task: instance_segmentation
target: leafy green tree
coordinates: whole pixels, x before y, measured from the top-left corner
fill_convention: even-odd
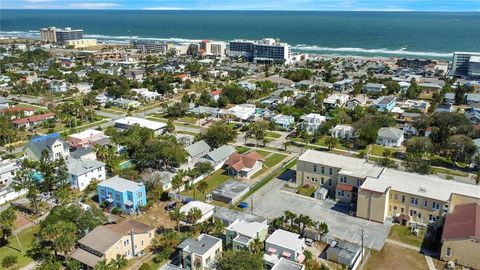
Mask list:
[[[153,270],[151,266],[149,265],[151,264],[145,263],[144,263],[140,266],[139,270]]]
[[[39,201],[38,197],[40,193],[40,185],[38,181],[34,177],[34,171],[31,167],[25,167],[26,161],[24,161],[24,166],[17,171],[14,178],[15,180],[12,185],[15,191],[27,190],[26,198],[29,200],[33,208],[33,213],[38,213],[38,201]]]
[[[335,138],[329,136],[325,138],[325,144],[327,145],[328,149],[328,150],[332,150],[333,149],[337,146],[338,142],[339,141]]]
[[[226,85],[223,89],[223,92],[221,96],[223,96],[227,97],[230,103],[237,104],[241,104],[246,102],[248,98],[247,90],[246,90],[238,85],[234,84],[228,84],[230,85]],[[220,104],[220,99],[219,102]]]
[[[242,270],[259,269],[263,269],[263,260],[260,254],[255,254],[249,251],[245,250],[228,250],[223,252],[221,257],[219,259],[217,265],[217,270]]]
[[[18,263],[18,259],[17,256],[13,255],[9,255],[5,257],[2,260],[1,264],[3,268],[7,269],[12,268]]]
[[[196,232],[197,221],[202,217],[202,213],[201,210],[195,207],[192,207],[188,212],[186,216],[187,221],[191,224],[193,225],[193,231]]]
[[[169,133],[173,133],[175,132],[175,128],[174,121],[172,119],[168,119],[166,128],[165,129],[166,132]]]
[[[231,127],[227,125],[222,121],[210,125],[210,127],[195,137],[199,140],[205,140],[207,144],[213,148],[217,148],[230,142],[234,141],[238,133]]]
[[[0,212],[0,246],[4,246],[7,242],[9,237],[12,235],[16,218],[16,212],[14,208],[10,207]]]
[[[450,159],[457,162],[470,162],[473,156],[477,152],[477,148],[472,139],[464,135],[454,135],[449,138],[447,144]]]

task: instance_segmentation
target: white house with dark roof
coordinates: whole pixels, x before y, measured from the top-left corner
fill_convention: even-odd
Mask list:
[[[185,147],[185,149],[189,156],[189,163],[194,163],[203,156],[210,152],[210,146],[203,140],[202,140]]]
[[[94,180],[99,181],[105,181],[106,177],[105,163],[94,160],[88,159],[78,159],[72,158],[68,160],[67,165],[69,176],[70,184],[70,188],[82,191]]]
[[[404,140],[404,133],[402,130],[395,128],[385,127],[379,129],[377,138],[376,143],[383,146],[392,147],[400,147]]]

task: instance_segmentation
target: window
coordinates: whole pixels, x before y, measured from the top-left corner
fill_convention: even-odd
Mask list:
[[[138,192],[137,194],[137,198],[141,198],[143,194],[141,193],[143,192]]]
[[[451,249],[452,248],[448,247],[447,246],[446,255],[450,257],[451,255]]]
[[[347,183],[347,177],[345,176],[341,176],[340,181],[340,182],[345,183]]]
[[[396,211],[397,211],[397,206],[393,206],[393,210]]]
[[[142,247],[144,245],[144,241],[142,239],[141,243]]]
[[[333,173],[333,169],[331,168],[329,168],[329,175],[332,175]]]
[[[332,186],[332,179],[329,179],[329,186]]]
[[[325,178],[321,177],[321,182],[322,186],[324,183],[324,179]]]
[[[321,169],[321,173],[324,174],[325,173],[325,169],[322,165]]]
[[[425,200],[424,205],[425,208],[428,207],[428,202],[429,201]]]
[[[355,186],[360,187],[361,186],[361,182],[358,178],[356,182],[358,184]]]
[[[416,210],[410,210],[410,216],[414,216],[418,213],[417,212]]]
[[[404,213],[404,208],[401,208],[401,213]]]
[[[317,165],[313,165],[313,172],[317,172]]]
[[[402,195],[401,202],[404,203],[405,201],[405,197],[406,196]]]
[[[120,199],[120,195],[119,194],[115,194],[114,198],[115,196],[115,200],[119,201]]]
[[[432,202],[432,209],[433,209],[436,210],[434,209],[438,210],[440,206],[439,203],[435,202]]]
[[[394,194],[394,199],[397,200],[398,200],[398,194]]]
[[[420,213],[418,213],[417,216],[418,219],[421,219],[422,218],[422,214]]]
[[[418,198],[416,198],[412,197],[411,200],[411,204],[414,205],[418,205]]]
[[[436,217],[432,215],[429,215],[429,221],[434,222],[436,221]]]
[[[305,178],[308,180],[311,178],[308,176]]]

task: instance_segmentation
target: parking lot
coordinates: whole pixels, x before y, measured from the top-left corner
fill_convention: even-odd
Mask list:
[[[361,229],[363,226],[365,236],[364,243],[365,247],[380,250],[383,246],[390,230],[391,223],[381,224],[358,218],[352,217],[346,213],[345,209],[339,209],[333,201],[323,201],[290,192],[280,189],[287,183],[279,179],[274,179],[268,184],[253,195],[253,201],[249,197],[248,202],[253,202],[253,214],[271,219],[282,216],[284,211],[289,210],[297,214],[302,214],[310,216],[314,220],[328,223],[329,229],[328,236],[337,238],[360,244],[361,242]]]

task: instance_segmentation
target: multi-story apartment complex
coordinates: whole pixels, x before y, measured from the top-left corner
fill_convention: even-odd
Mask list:
[[[204,56],[212,56],[223,57],[225,56],[226,48],[226,43],[224,42],[218,41],[214,41],[204,40],[200,42],[200,53]]]
[[[458,77],[475,77],[480,76],[480,52],[454,52],[453,55],[452,65],[450,75]]]
[[[132,45],[143,53],[165,53],[172,49],[174,44],[168,43],[166,41],[148,40],[136,40],[132,42]]]
[[[266,38],[259,41],[241,40],[234,40],[229,42],[229,57],[242,57],[248,61],[259,63],[279,62],[284,63],[289,63],[291,59],[291,50],[290,45],[285,43],[281,43],[277,40],[270,38]]]
[[[360,187],[368,176],[377,177],[382,172],[383,168],[366,162],[365,160],[317,151],[312,150],[308,150],[299,157],[297,164],[296,181],[304,185],[326,188],[329,192],[329,196],[334,198],[339,201],[356,203],[357,198],[357,192]]]
[[[382,223],[389,219],[394,219],[403,224],[415,223],[423,226],[443,224],[443,217],[457,205],[480,201],[480,186],[452,181],[448,181],[432,175],[423,175],[380,167],[359,159],[312,150],[308,150],[298,159],[296,176],[299,183],[323,187],[329,190],[329,195],[338,201],[347,202],[356,202],[356,213],[358,217]]]
[[[205,234],[201,234],[197,239],[192,238],[188,238],[181,243],[177,248],[179,255],[182,269],[190,270],[197,269],[195,270],[215,269],[215,265],[217,260],[221,255],[223,251],[222,244],[222,239]]]
[[[67,44],[68,41],[74,40],[78,40],[83,38],[83,30],[79,29],[73,29],[69,27],[68,27],[64,29],[54,27],[50,27],[48,28],[43,28],[40,30],[41,40],[45,42],[48,42],[62,44]]]
[[[106,264],[116,259],[117,255],[121,255],[128,259],[145,254],[146,249],[150,246],[151,242],[155,235],[155,228],[133,220],[127,220],[120,223],[111,225],[99,226],[90,232],[78,241],[78,248],[73,251],[69,256],[73,259],[77,261],[82,265],[82,269],[94,269],[97,264],[105,259]]]

